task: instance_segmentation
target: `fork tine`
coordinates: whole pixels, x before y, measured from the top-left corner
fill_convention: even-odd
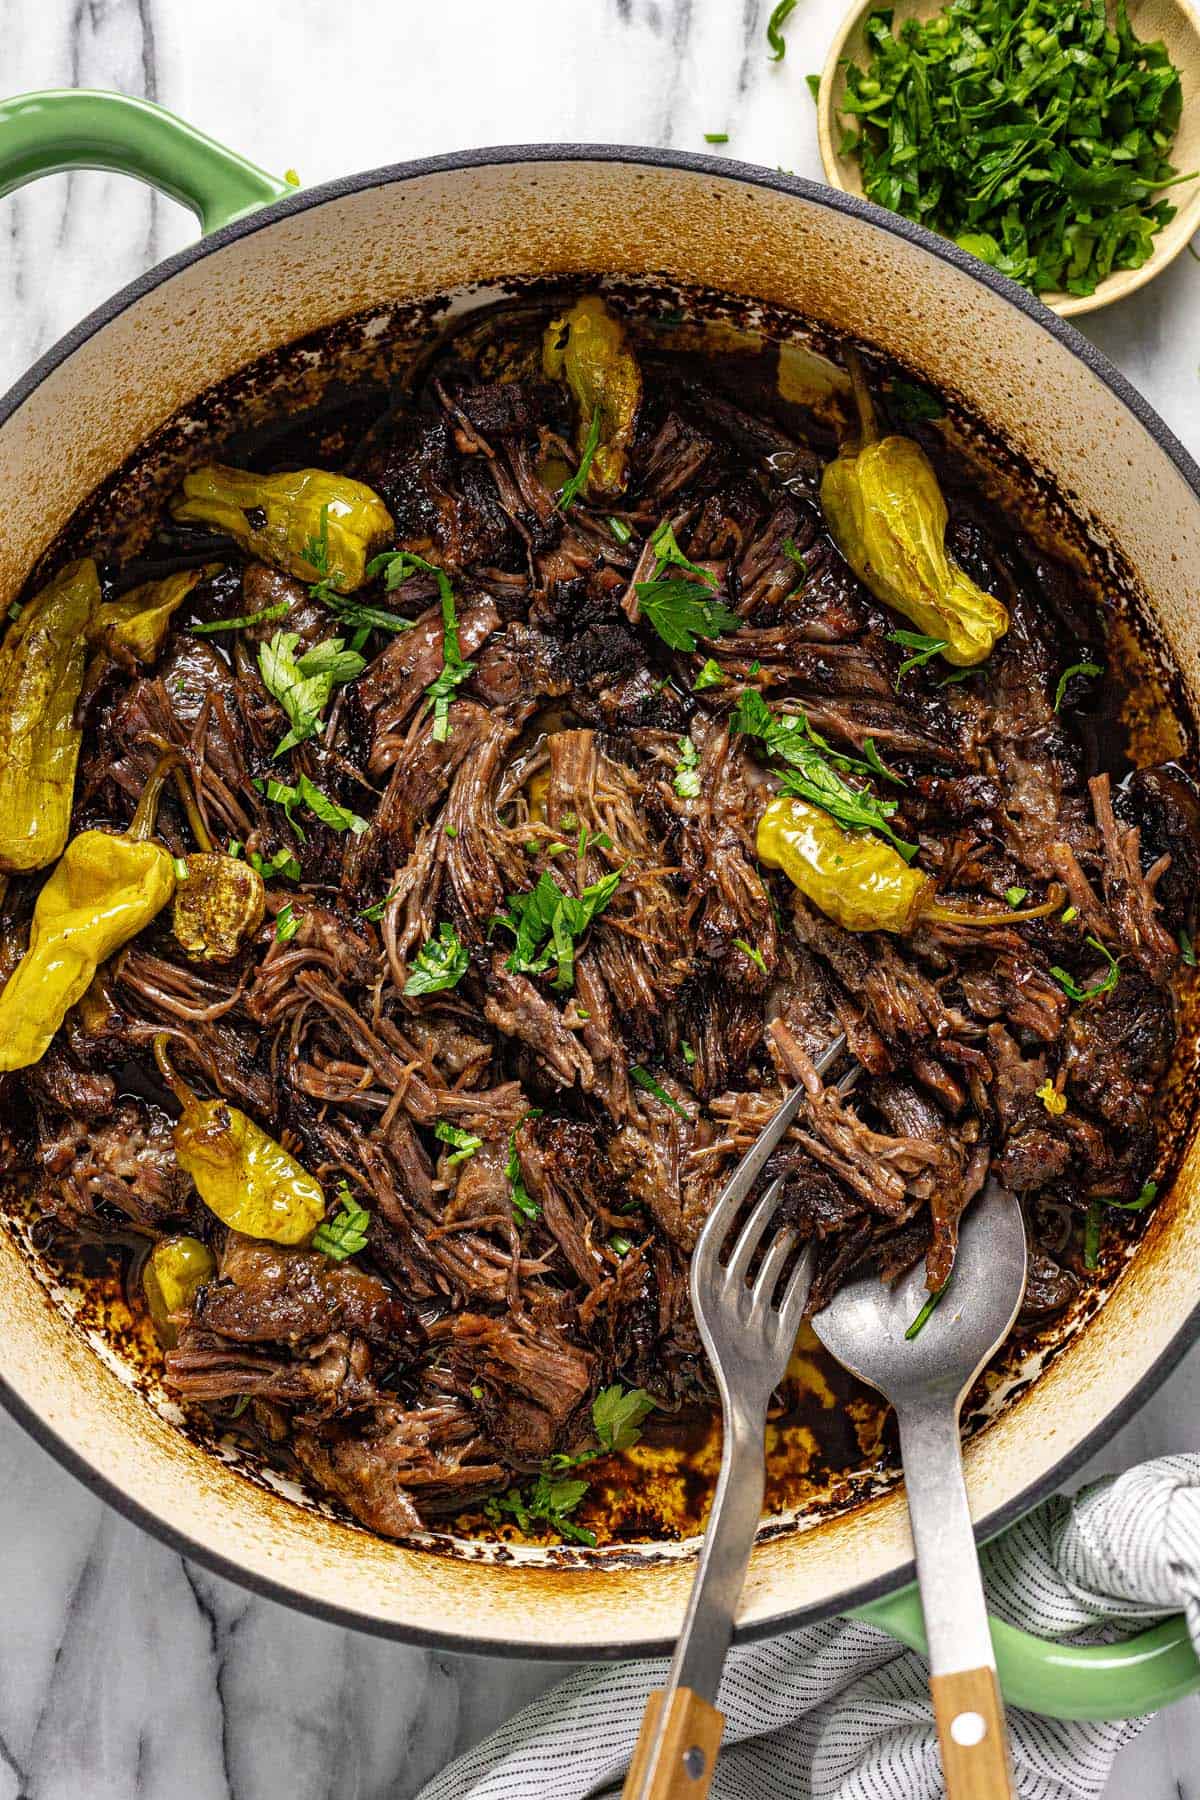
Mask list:
[[[752,1294],[755,1307],[764,1307],[770,1304],[779,1277],[797,1241],[797,1232],[791,1226],[785,1226],[777,1235],[767,1251],[754,1281]]]
[[[782,1177],[771,1182],[755,1205],[746,1222],[739,1233],[726,1270],[726,1278],[733,1285],[744,1284],[754,1254],[775,1212],[783,1184]]]
[[[781,1323],[781,1330],[793,1339],[799,1329],[802,1314],[811,1288],[814,1260],[811,1242],[806,1246],[786,1286],[778,1309]]]
[[[718,1213],[731,1211],[742,1203],[752,1188],[767,1160],[796,1117],[806,1097],[806,1089],[798,1084],[789,1094],[737,1166],[710,1213],[709,1224]],[[847,1043],[844,1033],[840,1033],[814,1065],[819,1076],[823,1075],[844,1052]]]

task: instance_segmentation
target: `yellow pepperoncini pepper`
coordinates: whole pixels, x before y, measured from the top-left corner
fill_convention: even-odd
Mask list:
[[[155,1245],[142,1270],[142,1288],[159,1340],[170,1349],[178,1339],[173,1317],[189,1308],[197,1290],[216,1275],[216,1264],[213,1254],[203,1242],[193,1236],[182,1235],[161,1240]]]
[[[27,952],[0,993],[0,1072],[24,1068],[41,1060],[69,1010],[86,992],[100,964],[144,928],[170,900],[175,886],[174,860],[164,846],[151,840],[161,786],[171,759],[163,757],[147,785],[128,831],[122,835],[88,829],[74,837],[36,898]]]
[[[845,930],[860,932],[880,930],[903,935],[925,920],[974,927],[1009,926],[1015,922],[1049,915],[1061,904],[1063,889],[1054,887],[1045,902],[1027,909],[982,910],[948,907],[938,901],[931,878],[908,864],[894,848],[866,831],[846,831],[823,810],[796,796],[777,796],[768,802],[758,825],[756,845],[758,857],[767,866],[781,869],[804,895]]]
[[[175,1073],[167,1057],[165,1033],[154,1041],[156,1061],[183,1108],[172,1134],[177,1162],[191,1176],[204,1203],[228,1227],[253,1238],[291,1245],[304,1241],[325,1216],[325,1198],[320,1184],[278,1143],[245,1114],[222,1099],[199,1100]]]
[[[822,508],[838,547],[854,571],[875,596],[924,633],[944,643],[943,656],[952,664],[968,667],[984,660],[1008,628],[1008,613],[1002,603],[978,587],[947,557],[944,541],[948,512],[933,467],[917,442],[895,434],[880,439],[860,362],[850,353],[848,360],[861,422],[861,440],[856,447],[846,446],[824,471],[820,493]]]
[[[768,866],[780,868],[809,899],[838,924],[850,931],[882,930],[900,934],[911,928],[931,878],[910,866],[894,848],[868,833],[846,831],[818,807],[796,797],[780,796],[768,802],[757,830],[757,856]]]
[[[181,571],[160,581],[142,584],[119,599],[102,604],[95,613],[87,633],[90,642],[106,652],[114,660],[125,664],[135,662],[147,665],[153,663],[159,654],[173,615],[202,579],[220,565]]]
[[[101,600],[95,562],[87,558],[64,567],[51,583],[25,605],[0,646],[0,872],[26,873],[45,866],[61,855],[68,834],[81,733],[72,719],[82,686],[87,656],[86,633]]]
[[[170,510],[177,521],[206,524],[223,530],[248,551],[308,583],[328,578],[332,590],[345,595],[363,585],[368,556],[393,530],[393,520],[382,500],[370,487],[347,477],[313,469],[263,476],[212,463],[188,473]]]
[[[579,409],[575,444],[582,457],[591,437],[594,447],[586,487],[594,496],[617,495],[625,487],[627,454],[633,437],[641,394],[641,372],[626,340],[624,329],[598,296],[588,296],[577,301],[565,314],[549,323],[543,338],[543,367],[548,378],[565,379]]]

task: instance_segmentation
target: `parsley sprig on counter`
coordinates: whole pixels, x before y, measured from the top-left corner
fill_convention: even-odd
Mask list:
[[[1180,179],[1168,157],[1183,107],[1179,75],[1162,44],[1138,41],[1121,0],[1110,27],[1102,0],[958,0],[929,20],[908,19],[894,36],[890,10],[871,13],[865,30],[870,59],[865,69],[848,64],[841,114],[851,125],[841,148],[859,158],[866,196],[948,237],[1033,290],[1089,295],[1112,270],[1139,268],[1151,254],[1154,235],[1175,213],[1161,191]]]

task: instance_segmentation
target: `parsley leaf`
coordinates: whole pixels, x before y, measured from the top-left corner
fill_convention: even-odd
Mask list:
[[[652,1095],[685,1120],[690,1117],[685,1108],[669,1094],[650,1072],[640,1065],[634,1064],[629,1069],[629,1075],[638,1086]]]
[[[639,1440],[641,1424],[655,1405],[653,1398],[641,1388],[625,1389],[618,1383],[601,1390],[594,1399],[592,1409],[593,1422],[602,1454],[628,1450]]]
[[[771,52],[770,60],[777,62],[784,58],[786,51],[786,44],[782,32],[782,28],[794,10],[797,0],[778,0],[768,20],[766,33]]]
[[[305,834],[294,817],[294,807],[303,805],[325,824],[340,832],[348,830],[358,837],[368,829],[367,821],[349,809],[332,800],[302,772],[295,787],[272,778],[265,783],[255,778],[253,785],[270,801],[281,805],[291,828],[301,842],[305,841]]]
[[[385,915],[387,909],[398,893],[400,889],[393,889],[379,900],[370,904],[364,908],[356,915],[359,919],[372,922],[380,922]]]
[[[733,942],[735,947],[739,949],[751,960],[765,977],[768,973],[766,962],[760,949],[741,938],[735,938]]]
[[[693,691],[698,693],[724,685],[725,677],[720,667],[714,659],[708,657],[703,664],[693,683]]]
[[[1085,661],[1069,666],[1061,675],[1057,685],[1053,710],[1059,712],[1066,696],[1067,687],[1072,677],[1077,675],[1091,677],[1099,676],[1104,672],[1103,665]]]
[[[280,909],[275,918],[275,938],[277,942],[284,943],[295,937],[299,929],[299,922],[295,916],[292,903],[288,902]]]
[[[934,420],[943,417],[946,409],[941,399],[926,387],[899,377],[893,377],[888,386],[888,397],[889,409],[895,419],[904,423]]]
[[[1105,958],[1109,966],[1104,976],[1099,982],[1088,988],[1080,988],[1071,975],[1059,966],[1052,965],[1049,972],[1071,999],[1079,1003],[1088,1001],[1113,991],[1119,983],[1119,972],[1117,960],[1099,940],[1090,935],[1084,940]]]
[[[678,745],[678,753],[673,784],[675,792],[679,797],[687,799],[698,797],[700,793],[699,752],[689,736],[681,736]]]
[[[1005,893],[1005,900],[1009,907],[1013,909],[1020,907],[1021,903],[1027,898],[1029,889],[1019,886],[1010,886]]]
[[[340,1204],[338,1212],[321,1223],[314,1232],[311,1242],[313,1248],[323,1252],[333,1261],[340,1263],[366,1247],[371,1214],[355,1201],[347,1183],[342,1181],[336,1193]]]
[[[447,1166],[452,1167],[471,1158],[482,1145],[483,1139],[479,1136],[469,1133],[449,1121],[439,1120],[435,1125],[434,1135],[437,1140],[450,1146],[454,1152],[447,1159]]]
[[[1191,936],[1186,929],[1181,928],[1179,932],[1179,945],[1181,957],[1184,965],[1194,969],[1197,965],[1197,959]]]
[[[555,1475],[543,1469],[531,1487],[524,1490],[514,1487],[485,1501],[484,1512],[495,1523],[500,1523],[505,1515],[510,1515],[524,1535],[531,1535],[531,1525],[543,1522],[565,1539],[591,1547],[596,1543],[595,1533],[574,1523],[570,1517],[588,1491],[589,1484],[584,1480]]]
[[[1129,1202],[1105,1196],[1098,1197],[1103,1204],[1120,1210],[1139,1212],[1147,1208],[1157,1197],[1159,1189],[1157,1181],[1150,1179],[1145,1182],[1137,1197]]]
[[[889,640],[915,652],[902,662],[897,674],[895,685],[897,691],[906,673],[915,667],[922,666],[947,648],[947,641],[926,634],[905,630],[895,630],[887,634]]]
[[[607,522],[617,543],[623,547],[629,544],[633,536],[633,532],[626,522],[615,516],[609,516]]]
[[[556,502],[556,509],[564,513],[569,510],[583,488],[589,476],[595,453],[599,445],[601,432],[601,410],[598,404],[594,410],[576,470],[565,483]]]
[[[685,556],[679,546],[669,521],[662,521],[651,540],[657,559],[652,579],[634,584],[641,612],[661,638],[671,648],[693,654],[697,648],[697,637],[710,637],[738,628],[741,621],[726,605],[704,589],[715,589],[718,578]],[[673,577],[665,572],[674,567],[684,572]]]
[[[535,888],[527,894],[508,897],[506,912],[492,920],[513,933],[516,942],[505,966],[514,973],[542,974],[555,964],[554,990],[564,993],[574,985],[574,945],[609,903],[620,881],[620,871],[613,871],[583,888],[578,898],[562,888],[549,870],[543,871]]]
[[[880,800],[868,789],[851,786],[838,770],[854,773],[874,773],[873,765],[834,750],[812,726],[803,712],[776,717],[756,690],[746,690],[731,713],[732,730],[762,739],[770,756],[787,764],[781,778],[783,790],[818,806],[846,829],[870,829],[885,837],[910,862],[918,847],[899,838],[889,822],[897,809],[895,802]]]
[[[426,689],[427,709],[432,708],[434,720],[432,734],[435,741],[446,742],[451,734],[449,712],[456,690],[474,673],[475,663],[462,659],[455,598],[448,576],[443,569],[414,552],[402,550],[384,553],[372,559],[365,570],[370,577],[383,572],[385,592],[394,592],[418,570],[433,575],[438,588],[443,622],[443,666],[437,677]]]
[[[301,880],[301,869],[298,861],[290,849],[284,848],[274,853],[270,858],[266,859],[257,851],[250,852],[248,859],[251,865],[262,878],[266,882],[280,875],[295,882]],[[234,853],[231,845],[230,856]]]
[[[514,1213],[531,1222],[541,1216],[541,1208],[529,1193],[524,1180],[516,1140],[518,1126],[509,1135],[509,1154],[505,1167],[505,1173],[510,1189],[510,1200]],[[525,1118],[538,1116],[537,1112],[530,1112]]]
[[[435,933],[422,947],[413,964],[403,991],[409,997],[455,988],[469,967],[469,954],[452,923],[440,922]]]
[[[284,711],[292,726],[274,752],[275,758],[316,734],[335,685],[354,679],[365,668],[365,660],[356,652],[346,649],[341,638],[326,639],[298,658],[294,655],[300,640],[298,633],[278,631],[259,649],[259,669],[265,686]]]

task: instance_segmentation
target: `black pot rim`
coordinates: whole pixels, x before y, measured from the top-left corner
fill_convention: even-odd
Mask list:
[[[526,163],[595,162],[679,170],[773,190],[840,212],[914,244],[994,292],[1058,341],[1116,396],[1175,465],[1200,502],[1200,466],[1145,399],[1096,345],[1026,290],[945,239],[866,200],[808,179],[706,154],[632,146],[569,143],[495,146],[423,158],[362,172],[289,195],[206,236],[162,262],[106,300],[41,356],[0,400],[0,428],[74,352],[137,301],[202,259],[285,218],[366,190],[430,176]],[[94,1467],[0,1377],[0,1403],[45,1450],[109,1505],[167,1545],[241,1587],[330,1623],[419,1646],[466,1655],[507,1655],[542,1661],[616,1660],[671,1653],[672,1638],[570,1646],[504,1638],[487,1642],[385,1620],[318,1599],[294,1587],[252,1571],[174,1527]],[[1074,1474],[1142,1407],[1200,1337],[1199,1301],[1145,1374],[1096,1426],[1042,1476],[976,1525],[977,1539],[990,1539],[1044,1500]],[[734,1630],[735,1643],[772,1638],[807,1623],[859,1607],[911,1583],[916,1571],[911,1561],[891,1573],[846,1590],[833,1602],[793,1610]]]

